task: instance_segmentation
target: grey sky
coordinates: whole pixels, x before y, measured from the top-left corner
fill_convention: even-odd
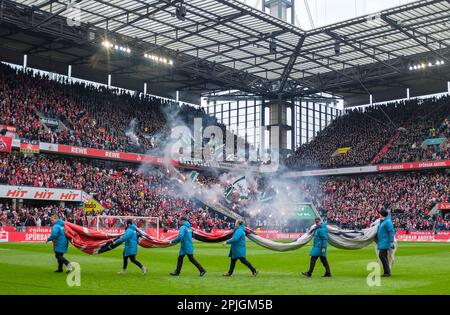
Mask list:
[[[311,13],[314,25],[316,28],[356,17],[377,12],[381,10],[417,1],[415,0],[307,0]],[[305,4],[305,0],[295,0],[296,12],[297,18],[296,25],[303,29],[308,30],[312,28],[307,12]],[[240,1],[257,8],[261,10],[261,0],[240,0]]]

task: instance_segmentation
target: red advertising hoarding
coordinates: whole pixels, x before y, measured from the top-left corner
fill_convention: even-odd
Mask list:
[[[25,232],[16,232],[13,227],[0,227],[0,242],[45,242],[51,233],[51,227],[27,227]],[[433,231],[411,231],[407,233],[406,231],[398,231],[396,234],[396,239],[401,242],[405,241],[412,242],[450,242],[450,231],[440,231],[436,233]],[[300,237],[304,233],[285,233],[274,230],[260,230],[258,233],[261,237],[273,240],[289,239],[294,240]],[[178,234],[178,229],[170,229],[165,232],[160,228],[159,239],[171,239]],[[100,230],[108,233],[119,234],[124,232],[124,228],[106,228]],[[151,228],[146,232],[151,236],[156,237],[156,228]],[[214,229],[214,232],[222,232],[226,230]]]
[[[8,133],[16,133],[17,130],[16,127],[7,125],[0,124],[0,130],[7,130]]]
[[[406,231],[398,231],[396,234],[396,239],[399,241],[422,242],[450,242],[450,231],[440,231],[436,233],[433,231],[411,231],[407,233]]]
[[[165,160],[161,157],[147,155],[135,153],[112,151],[97,149],[79,147],[64,145],[59,144],[57,150],[58,153],[73,155],[95,158],[133,162],[154,164],[163,165]],[[172,159],[171,164],[178,167],[178,162]]]
[[[437,209],[440,210],[450,210],[450,203],[440,203],[437,205]]]
[[[420,169],[435,168],[450,167],[450,160],[442,160],[440,161],[419,162],[407,163],[389,164],[377,165],[377,171],[385,171],[406,170],[413,170]]]

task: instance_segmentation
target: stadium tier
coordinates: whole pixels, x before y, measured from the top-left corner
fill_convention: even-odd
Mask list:
[[[348,111],[345,115],[338,118],[329,126],[319,133],[313,141],[298,148],[293,155],[286,160],[286,164],[290,167],[298,170],[319,168],[323,169],[367,165],[373,163],[399,163],[438,160],[445,160],[450,158],[450,147],[445,139],[450,135],[449,117],[450,113],[450,96],[445,96],[440,98],[419,99],[357,109]],[[347,152],[336,152],[340,148],[350,148]]]
[[[200,109],[155,97],[137,96],[87,84],[54,81],[44,75],[36,74],[32,71],[22,72],[4,64],[0,64],[0,94],[1,98],[0,107],[1,112],[0,125],[5,126],[15,126],[18,136],[30,140],[38,140],[44,142],[66,144],[82,147],[119,151],[143,153],[158,146],[158,141],[163,141],[170,133],[170,124],[166,120],[171,117],[179,116],[188,126],[193,125],[194,116],[204,118],[203,125],[216,124],[216,120],[208,116]],[[42,123],[42,118],[55,121],[53,125]]]

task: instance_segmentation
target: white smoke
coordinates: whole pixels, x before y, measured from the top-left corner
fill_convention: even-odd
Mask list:
[[[137,119],[135,118],[133,118],[129,124],[126,130],[125,129],[125,134],[135,146],[140,146],[139,139],[140,138],[136,135],[135,131],[137,124]]]
[[[147,175],[161,176],[161,174],[171,181],[172,186],[168,193],[174,197],[195,198],[208,201],[209,204],[224,206],[242,216],[255,225],[283,227],[295,209],[292,205],[299,202],[304,202],[306,198],[305,192],[300,190],[298,183],[289,180],[282,175],[285,170],[279,168],[277,174],[263,173],[258,172],[257,166],[251,166],[250,163],[244,163],[247,167],[246,171],[237,171],[221,172],[217,169],[210,168],[206,171],[208,177],[215,177],[215,182],[205,184],[199,181],[192,182],[189,178],[190,171],[181,171],[172,164],[178,149],[189,147],[193,142],[192,131],[179,116],[179,107],[176,111],[171,107],[162,109],[166,119],[166,125],[165,129],[154,135],[158,146],[146,153],[163,157],[163,166],[156,166],[146,163],[141,164],[139,171]],[[248,199],[234,198],[230,204],[225,201],[224,192],[226,187],[242,176],[245,176],[245,187],[250,191]],[[170,136],[175,128],[184,128],[190,132],[183,133],[174,138]],[[190,158],[191,150],[187,148],[187,152],[182,152],[186,158]],[[210,146],[217,146],[216,138],[214,143],[210,142]],[[234,191],[235,196],[239,195],[238,191]],[[201,171],[200,177],[206,173]],[[261,187],[261,182],[264,182],[264,187]],[[308,180],[316,180],[312,178]]]

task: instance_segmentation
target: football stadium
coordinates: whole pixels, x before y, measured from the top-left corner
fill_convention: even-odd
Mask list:
[[[108,0],[0,0],[0,295],[230,295],[449,295],[450,263],[450,0]],[[260,307],[249,301],[248,308]]]

